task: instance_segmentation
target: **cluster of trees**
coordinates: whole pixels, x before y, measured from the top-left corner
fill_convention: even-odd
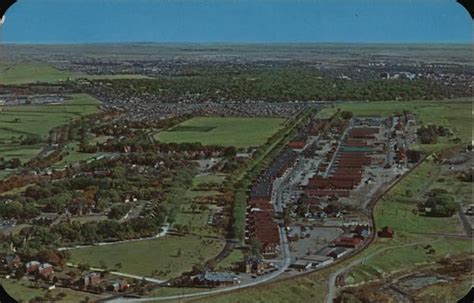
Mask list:
[[[438,217],[449,217],[455,214],[456,210],[456,203],[452,195],[449,194],[446,190],[442,189],[432,189],[428,194],[428,198],[423,204],[423,208],[430,210],[425,212],[427,216]]]
[[[379,80],[355,80],[351,81],[338,79],[322,78],[318,71],[314,71],[301,68],[274,68],[276,69],[246,71],[237,75],[233,74],[216,75],[212,73],[197,77],[163,78],[159,79],[111,80],[107,82],[107,88],[122,96],[155,96],[160,100],[171,102],[184,101],[231,101],[254,100],[276,101],[347,100],[365,101],[370,100],[430,100],[450,97],[454,92],[437,85],[433,82],[419,79],[411,81],[402,79],[389,81]],[[102,86],[105,82],[101,80],[95,83]]]
[[[29,219],[37,217],[40,213],[40,210],[30,201],[26,199],[21,199],[23,200],[5,201],[0,203],[0,217],[7,219]]]
[[[16,157],[9,159],[8,160],[3,157],[0,157],[0,170],[11,169],[15,169],[21,166],[21,164],[22,164],[20,159]]]
[[[426,126],[422,126],[417,130],[417,134],[422,144],[433,144],[437,143],[437,140],[439,136],[444,136],[448,135],[448,131],[445,127],[441,126],[431,125],[424,125]]]

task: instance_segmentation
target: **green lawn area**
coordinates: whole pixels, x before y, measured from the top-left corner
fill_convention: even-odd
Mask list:
[[[62,80],[66,80],[71,77],[71,73],[64,71],[59,70],[49,65],[45,64],[31,64],[4,64],[0,65],[0,84],[15,84],[37,82],[54,82]]]
[[[193,179],[193,183],[192,187],[195,188],[201,184],[208,183],[213,183],[220,184],[225,180],[226,176],[224,175],[207,174],[205,175],[199,175],[194,177]]]
[[[206,190],[208,191],[200,190],[190,190],[186,192],[186,197],[190,199],[198,198],[207,197],[217,196],[221,194],[220,192],[213,190]]]
[[[64,81],[68,79],[75,79],[86,78],[91,80],[98,79],[138,79],[147,78],[146,76],[138,75],[130,75],[126,74],[120,75],[90,75],[74,73],[67,71],[59,70],[48,64],[27,63],[19,64],[4,64],[0,64],[0,84],[15,84],[41,82],[53,82]]]
[[[58,165],[63,165],[75,163],[87,160],[92,158],[98,155],[98,154],[87,153],[83,153],[79,152],[79,142],[72,142],[68,144],[67,144],[63,150],[65,153],[63,159],[59,162],[55,164]]]
[[[244,259],[244,255],[242,251],[238,249],[234,249],[229,255],[220,262],[217,265],[217,269],[220,270],[229,270],[233,268],[239,262],[243,261]]]
[[[426,199],[424,195],[429,190],[439,175],[440,167],[428,161],[426,161],[413,171],[384,197],[378,204],[375,210],[376,222],[379,227],[390,226],[396,230],[408,232],[418,232],[433,233],[437,232],[454,233],[459,229],[459,222],[457,217],[440,218],[426,217],[414,213],[413,210],[417,209],[417,202]]]
[[[183,122],[169,130],[158,133],[156,137],[159,141],[167,143],[200,143],[204,145],[216,145],[242,147],[259,146],[265,143],[267,139],[283,127],[284,119],[274,118],[248,118],[226,117],[197,117]]]
[[[83,301],[87,297],[93,300],[100,298],[93,294],[84,292],[76,291],[69,289],[61,288],[57,288],[50,291],[45,290],[36,288],[29,287],[31,282],[27,281],[20,281],[0,278],[0,283],[10,295],[15,299],[19,301],[29,301],[38,296],[45,297],[49,291],[51,296],[56,296],[60,293],[66,294],[65,298],[61,298],[62,302],[76,302]]]
[[[121,272],[132,274],[150,276],[156,271],[159,273],[153,276],[161,278],[170,278],[175,277],[185,271],[191,270],[193,265],[203,263],[217,255],[225,245],[224,241],[212,239],[200,239],[196,236],[187,235],[182,237],[172,236],[154,240],[149,240],[111,245],[78,249],[71,251],[71,262],[76,264],[81,263],[86,263],[92,266],[99,266],[100,261],[104,261],[108,267],[116,269],[115,264],[120,263],[122,264]],[[177,256],[180,249],[181,255]]]
[[[429,161],[423,163],[394,188],[379,202],[374,213],[376,224],[379,228],[387,225],[392,227],[395,231],[395,239],[377,239],[363,255],[366,256],[375,252],[381,252],[374,255],[362,264],[353,268],[348,279],[349,284],[372,280],[382,273],[388,273],[412,268],[421,263],[433,262],[449,255],[464,254],[472,254],[473,250],[471,241],[467,239],[446,238],[433,236],[427,236],[419,233],[460,233],[462,229],[457,216],[446,218],[437,218],[421,216],[413,213],[412,210],[416,208],[416,202],[424,199],[424,193],[434,188],[446,188],[459,202],[468,196],[468,185],[450,175],[448,170],[442,170],[440,165],[436,165]],[[435,254],[427,254],[423,247],[429,244],[435,249]],[[410,191],[410,198],[405,194]],[[420,244],[407,246],[406,245],[420,243]],[[445,180],[439,183],[440,178]]]
[[[0,153],[6,158],[19,157],[22,161],[26,161],[35,156],[41,147],[41,144],[31,145],[22,145],[12,139],[17,139],[21,136],[37,136],[45,139],[52,128],[65,124],[84,115],[96,112],[98,108],[98,101],[89,95],[80,94],[71,96],[73,98],[63,104],[35,105],[3,106],[0,115]]]

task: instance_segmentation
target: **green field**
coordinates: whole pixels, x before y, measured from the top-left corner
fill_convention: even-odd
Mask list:
[[[0,64],[0,84],[16,84],[40,82],[48,82],[48,83],[75,79],[86,78],[91,80],[98,79],[137,79],[148,78],[140,75],[90,75],[73,73],[66,71],[59,70],[47,64],[32,64],[28,63],[20,64]]]
[[[217,265],[217,269],[220,270],[226,271],[227,270],[231,270],[241,262],[244,260],[244,254],[242,250],[236,249],[234,249],[229,255],[220,262]]]
[[[81,263],[86,263],[92,266],[99,266],[101,261],[104,261],[108,267],[116,269],[115,264],[120,263],[122,264],[121,272],[132,274],[150,276],[154,276],[165,279],[175,277],[185,271],[191,270],[193,265],[198,264],[202,264],[215,256],[221,251],[226,242],[219,240],[200,240],[199,237],[189,235],[181,237],[169,236],[165,238],[153,240],[149,240],[112,245],[71,250],[71,262],[76,264]],[[179,256],[179,250],[181,250],[181,255]]]
[[[28,145],[22,145],[18,142],[14,142],[20,137],[32,136],[46,139],[49,132],[52,128],[68,123],[84,115],[96,112],[98,108],[98,101],[90,96],[81,94],[72,96],[72,99],[63,104],[47,105],[30,105],[8,106],[2,106],[0,113],[0,154],[7,159],[17,157],[23,161],[27,161],[37,154],[42,144]]]
[[[265,143],[267,139],[283,127],[284,119],[272,118],[256,118],[218,117],[198,117],[183,122],[167,131],[164,131],[157,134],[157,139],[162,142],[169,143],[194,143],[198,142],[204,145],[216,145],[242,147],[259,146]]]
[[[193,185],[192,183],[193,188],[195,188],[202,184],[209,183],[213,183],[220,184],[224,181],[226,177],[225,175],[208,174],[206,175],[199,175],[194,177],[193,180]]]
[[[37,82],[54,82],[62,80],[66,80],[71,77],[71,73],[65,71],[61,71],[50,66],[45,64],[0,64],[0,84],[15,84]]]

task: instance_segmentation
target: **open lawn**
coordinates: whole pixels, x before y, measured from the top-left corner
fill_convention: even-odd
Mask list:
[[[217,265],[217,269],[225,271],[226,270],[230,270],[234,268],[236,266],[238,266],[238,263],[243,261],[244,259],[244,253],[239,249],[234,249],[229,255],[220,262]]]
[[[178,276],[182,272],[191,270],[194,264],[202,264],[217,255],[225,245],[224,241],[212,239],[204,239],[200,240],[199,237],[188,235],[183,237],[171,236],[154,240],[148,240],[96,247],[78,249],[71,251],[71,262],[77,264],[82,263],[86,263],[92,266],[100,266],[101,260],[105,262],[109,268],[119,270],[115,265],[121,262],[122,266],[119,271],[130,274],[149,276],[155,276],[159,278],[166,279]]]
[[[174,127],[166,131],[160,132],[156,136],[159,141],[167,143],[200,143],[204,145],[216,145],[242,147],[259,146],[265,143],[267,139],[283,127],[284,119],[274,118],[248,118],[226,117],[198,117],[185,121]]]
[[[147,78],[146,76],[138,75],[130,75],[126,74],[122,75],[88,75],[59,70],[50,65],[44,64],[34,64],[30,63],[18,64],[4,64],[0,64],[0,84],[19,84],[24,83],[45,82],[49,83],[63,81],[70,79],[72,80],[77,79],[84,78],[92,80],[97,79],[138,79]]]
[[[193,178],[193,185],[192,183],[193,188],[195,188],[202,184],[211,183],[221,184],[225,179],[226,178],[225,175],[207,174],[205,175],[198,175]]]
[[[396,230],[415,233],[418,232],[433,233],[437,232],[456,233],[460,228],[458,219],[456,216],[444,218],[425,217],[419,214],[413,213],[417,208],[417,203],[426,199],[425,195],[431,188],[438,177],[440,171],[440,167],[428,161],[426,161],[413,171],[384,197],[379,203],[375,209],[376,222],[378,227],[390,226]]]
[[[65,124],[84,115],[96,112],[98,108],[98,101],[89,95],[78,94],[71,97],[73,98],[63,104],[35,105],[3,106],[0,112],[0,152],[6,159],[17,157],[24,161],[26,161],[35,156],[41,147],[41,144],[29,145],[22,145],[19,141],[20,137],[34,136],[42,139],[46,139],[49,132],[52,128]]]
[[[0,65],[0,84],[18,84],[22,83],[43,82],[54,82],[68,79],[68,77],[71,77],[71,73],[65,71],[61,71],[49,65],[45,64],[31,64],[4,64]]]
[[[63,150],[64,152],[64,156],[62,160],[55,164],[59,166],[63,165],[67,165],[78,162],[85,161],[99,155],[98,153],[83,153],[79,152],[79,142],[71,142],[65,146]]]

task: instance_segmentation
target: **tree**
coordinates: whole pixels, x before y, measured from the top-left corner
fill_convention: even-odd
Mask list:
[[[208,210],[209,209],[207,205],[203,204],[200,204],[199,209],[201,212],[204,212]]]
[[[84,272],[90,270],[90,265],[86,263],[82,264],[78,264],[77,268],[82,272]]]
[[[259,240],[255,239],[251,239],[250,246],[250,248],[251,254],[257,256],[261,256],[261,254],[263,246],[261,242]]]
[[[428,216],[441,217],[448,217],[453,215],[456,211],[456,204],[453,197],[449,194],[447,192],[443,192],[443,190],[435,190],[430,191],[428,198],[425,203],[425,207],[431,209],[427,214]]]

